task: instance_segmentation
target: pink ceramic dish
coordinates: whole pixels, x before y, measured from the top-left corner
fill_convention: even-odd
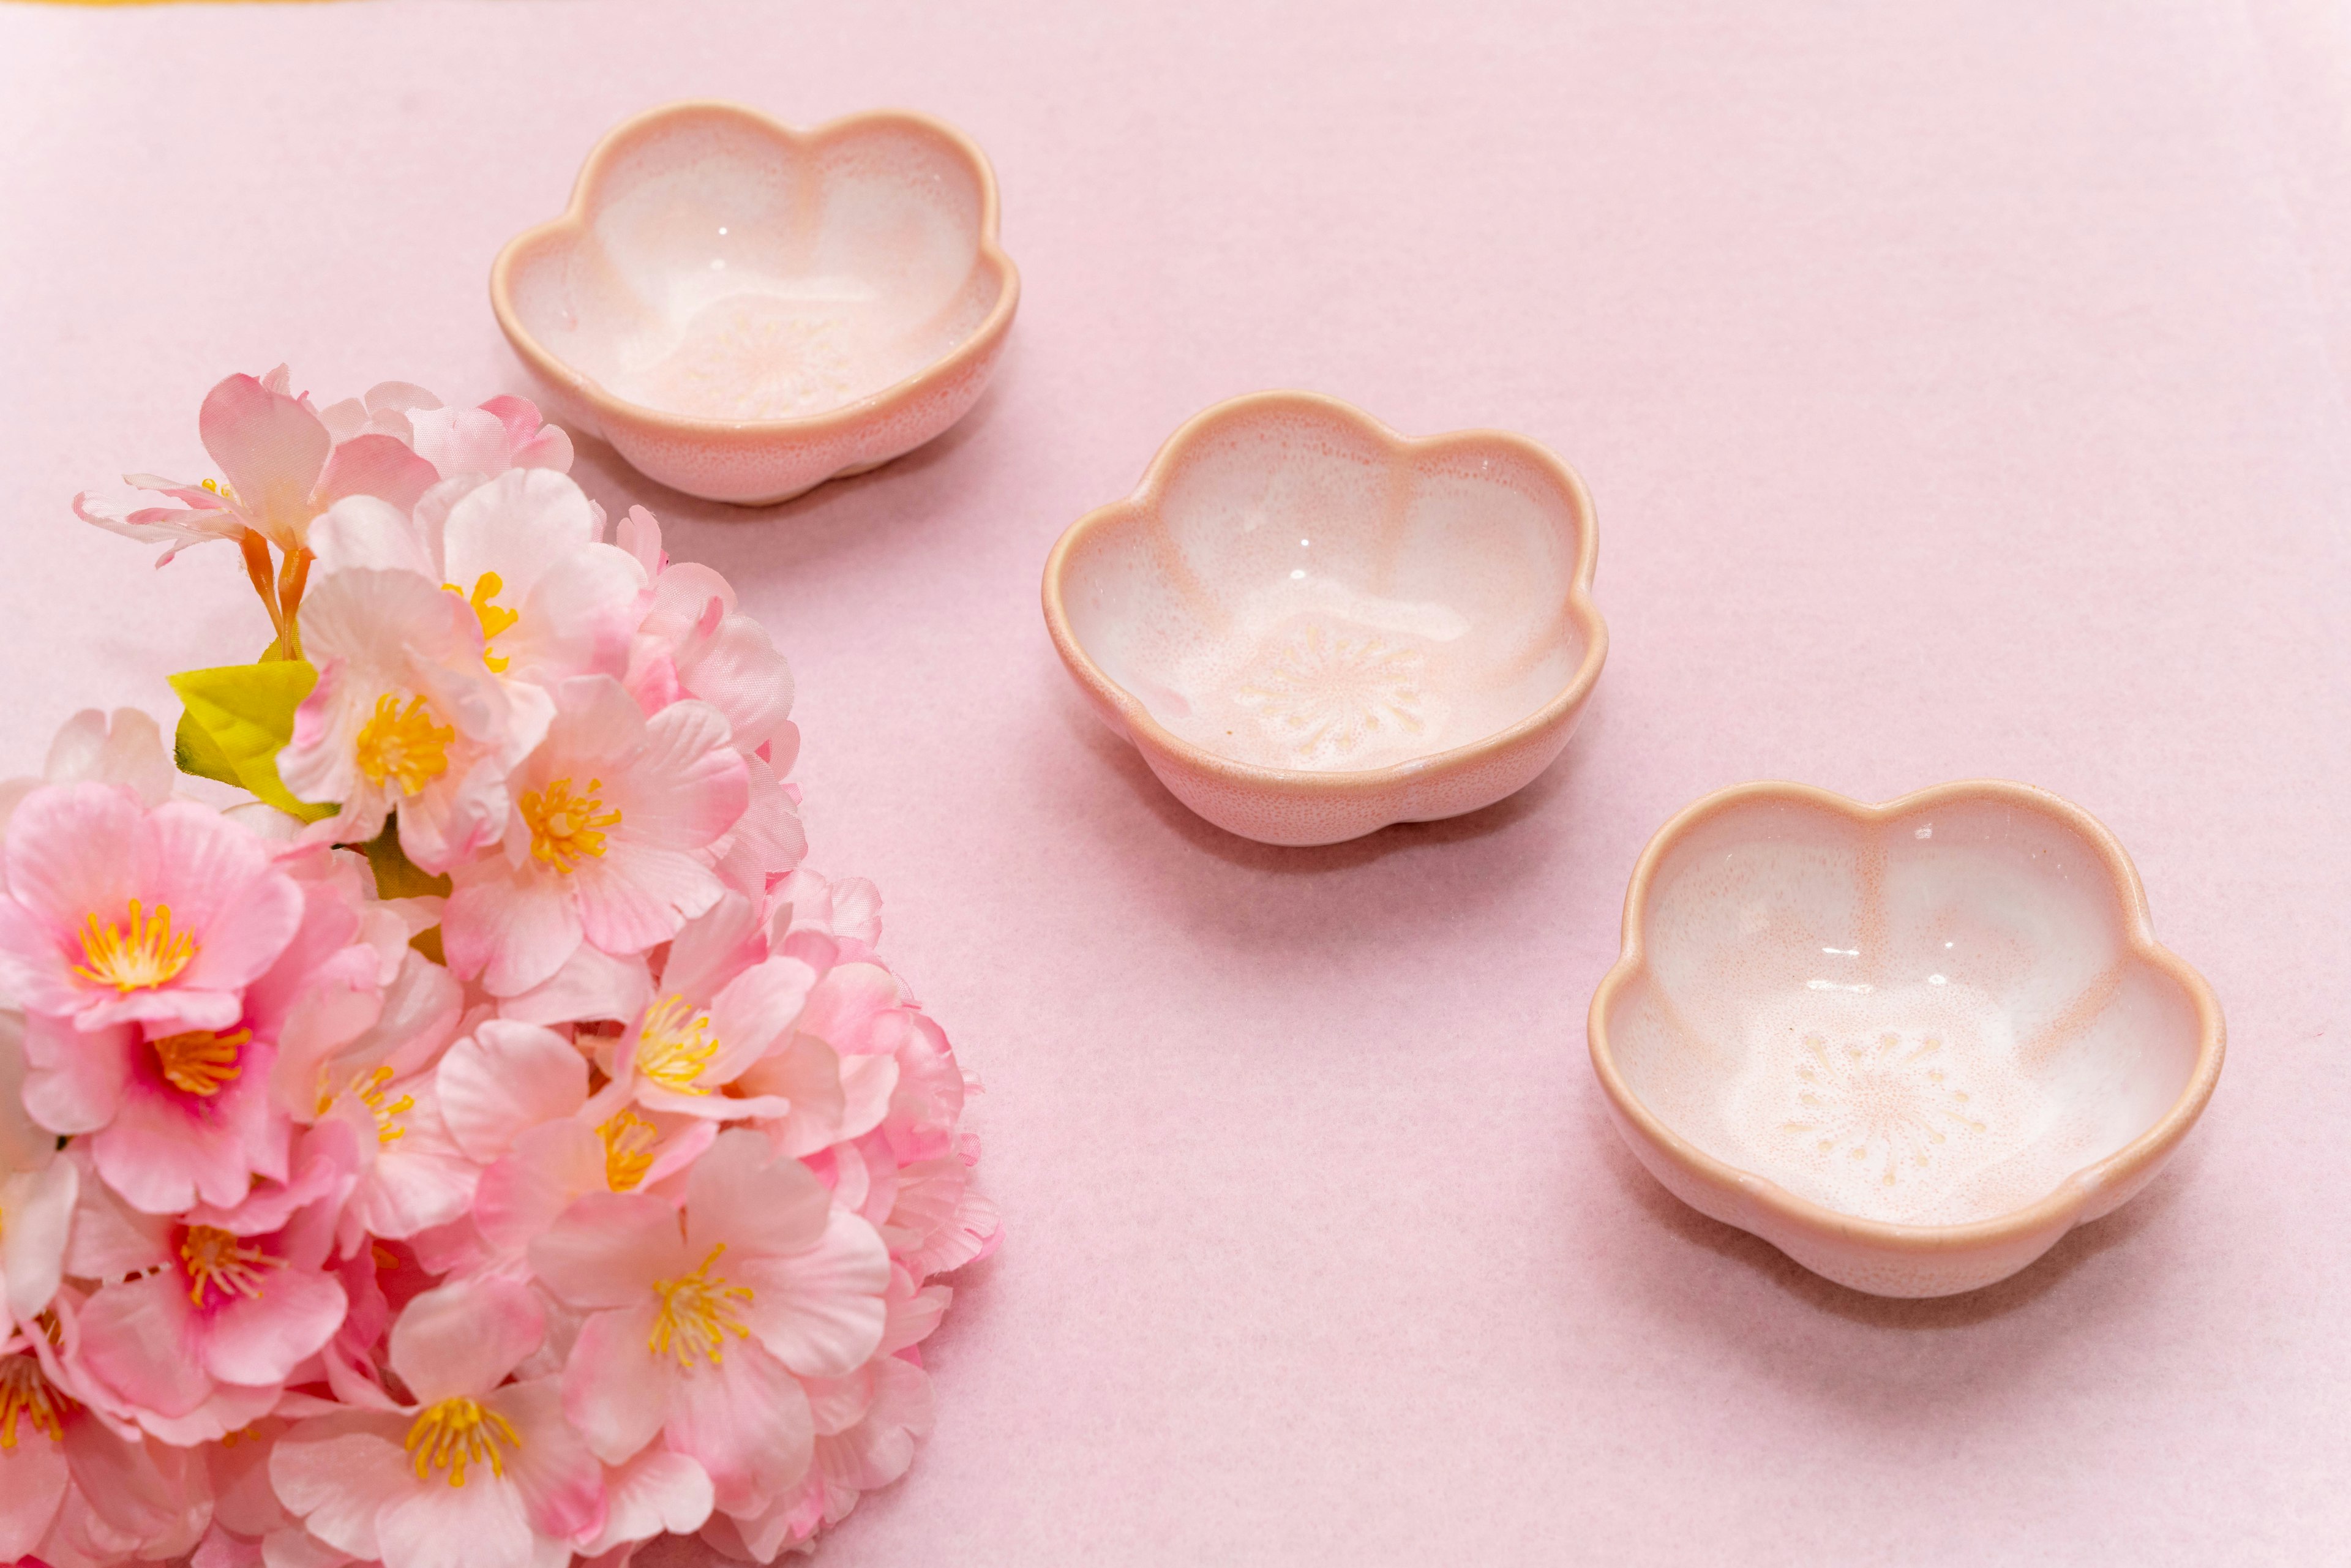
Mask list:
[[[2203,1110],[2222,1063],[2224,1028],[2217,1000],[2198,973],[2154,940],[2140,882],[2119,843],[2089,815],[2052,794],[2015,783],[1945,784],[1876,807],[1798,784],[1750,783],[1706,797],[1666,824],[1641,856],[1626,898],[1623,955],[1593,996],[1588,1026],[1591,1057],[1614,1122],[1639,1160],[1672,1192],[1704,1213],[1762,1237],[1812,1270],[1855,1289],[1890,1296],[1939,1296],[1985,1286],[2024,1268],[2075,1225],[2108,1214],[2152,1178]]]
[[[1352,406],[1311,393],[1268,392],[1219,403],[1183,425],[1158,452],[1133,496],[1079,519],[1055,546],[1043,578],[1043,611],[1058,652],[1088,696],[1182,803],[1227,831],[1270,843],[1304,846],[1352,839],[1393,822],[1454,816],[1499,800],[1534,779],[1564,747],[1603,668],[1607,633],[1590,595],[1598,544],[1592,504],[1579,476],[1550,451],[1517,434],[1474,431],[1409,441]]]
[[[492,268],[492,305],[509,342],[569,420],[604,436],[629,463],[660,482],[695,496],[747,505],[780,501],[834,476],[871,469],[938,435],[971,408],[994,365],[1018,303],[1018,273],[997,244],[998,196],[987,160],[967,138],[934,120],[893,110],[857,114],[803,133],[733,104],[687,101],[640,114],[608,133],[586,161],[566,214],[508,242]]]

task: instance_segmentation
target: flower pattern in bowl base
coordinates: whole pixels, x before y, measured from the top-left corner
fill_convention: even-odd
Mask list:
[[[1708,1215],[1761,1236],[1812,1270],[1855,1289],[1895,1297],[1943,1295],[1984,1286],[2024,1268],[2074,1225],[2109,1212],[2152,1178],[2203,1109],[2220,1067],[2224,1034],[2219,1006],[2196,971],[2154,941],[2137,875],[2114,837],[2079,808],[2027,786],[1986,781],[1942,786],[1876,808],[1795,784],[1745,785],[1700,800],[1662,829],[1640,860],[1626,901],[1624,952],[1591,1004],[1589,1050],[1614,1121],[1640,1161],[1675,1194]]]
[[[1219,403],[1182,427],[1158,454],[1135,493],[1078,521],[1058,544],[1046,568],[1043,607],[1058,651],[1083,691],[1183,803],[1224,829],[1262,841],[1300,846],[1352,839],[1393,822],[1452,817],[1502,799],[1536,777],[1567,742],[1604,662],[1606,631],[1589,592],[1597,553],[1593,510],[1579,477],[1553,455],[1523,436],[1477,431],[1408,441],[1351,406],[1313,394],[1270,392]]]
[[[604,437],[639,471],[687,494],[747,505],[784,500],[836,476],[869,470],[941,434],[971,408],[994,365],[1018,302],[1018,274],[997,243],[997,190],[985,155],[959,132],[921,116],[892,111],[859,114],[803,133],[733,104],[688,102],[650,110],[611,131],[586,162],[567,213],[511,240],[492,270],[493,309],[514,349],[569,416]]]

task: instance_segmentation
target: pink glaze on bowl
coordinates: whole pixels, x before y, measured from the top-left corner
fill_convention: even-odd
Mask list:
[[[1301,846],[1349,840],[1393,822],[1452,817],[1499,800],[1534,779],[1565,746],[1605,659],[1606,629],[1590,596],[1597,548],[1593,506],[1578,476],[1554,455],[1525,437],[1482,430],[1408,441],[1351,405],[1306,392],[1263,392],[1217,404],[1182,426],[1159,451],[1133,495],[1079,519],[1059,541],[1045,568],[1043,610],[1058,652],[1087,695],[1182,803],[1228,831],[1270,843]]]
[[[1591,1057],[1614,1123],[1639,1160],[1674,1194],[1708,1215],[1756,1234],[1828,1279],[1881,1296],[1936,1296],[1983,1287],[2025,1268],[2075,1225],[2107,1214],[2151,1180],[2204,1108],[2222,1063],[2224,1028],[2217,1000],[2197,972],[2155,941],[2137,874],[2116,840],[2088,814],[2053,795],[2017,783],[1945,784],[1876,807],[1794,783],[1750,783],[1703,799],[1666,824],[1642,855],[1626,897],[1623,953],[1593,998],[1588,1026]]]
[[[971,408],[996,361],[1018,302],[1018,273],[997,244],[998,196],[987,160],[967,138],[934,120],[893,110],[857,114],[803,133],[734,104],[689,101],[653,110],[616,127],[590,154],[565,214],[511,240],[493,266],[491,299],[502,330],[565,416],[603,436],[632,465],[668,486],[711,499],[754,505],[786,499],[833,476],[870,469],[938,435]]]

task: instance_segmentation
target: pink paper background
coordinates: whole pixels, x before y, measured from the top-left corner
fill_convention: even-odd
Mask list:
[[[673,549],[727,571],[795,661],[816,862],[883,885],[889,950],[986,1080],[984,1175],[1012,1228],[930,1347],[941,1416],[908,1481],[869,1500],[823,1552],[831,1564],[2341,1562],[2351,1508],[2346,888],[2351,885],[2351,425],[2341,378],[2351,347],[2351,48],[2322,5],[1597,4],[1468,15],[1449,6],[1063,6],[417,5],[79,12],[0,6],[0,773],[32,769],[55,723],[85,704],[168,705],[165,671],[244,654],[263,634],[228,553],[197,552],[166,572],[68,517],[71,492],[128,468],[201,475],[194,406],[218,375],[293,361],[297,384],[335,397],[395,375],[470,400],[525,386],[486,310],[486,269],[503,236],[558,210],[592,140],[622,115],[675,96],[733,96],[803,124],[873,104],[921,107],[967,128],[994,157],[1025,299],[998,381],[966,424],[909,460],[762,514],[665,494],[586,445],[580,476],[610,507],[639,497],[671,519]],[[2047,785],[2102,816],[2137,856],[2164,937],[2210,977],[2230,1014],[2233,1051],[2209,1116],[2156,1188],[2005,1286],[1939,1303],[1856,1297],[1667,1199],[1614,1142],[1583,1059],[1583,1007],[1616,947],[1622,887],[1646,835],[1695,795],[1751,776],[1801,778],[1868,799],[1981,773]],[[1126,488],[1179,420],[1227,394],[1281,384],[1334,392],[1414,433],[1493,423],[1548,441],[1583,469],[1599,502],[1611,665],[1566,760],[1519,798],[1475,817],[1317,852],[1267,851],[1193,821],[1079,705],[1042,634],[1036,580],[1058,531]]]

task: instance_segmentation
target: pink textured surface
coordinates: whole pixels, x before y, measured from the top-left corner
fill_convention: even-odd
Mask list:
[[[2312,5],[1766,7],[1628,3],[1498,12],[1194,5],[1153,21],[1092,5],[375,6],[0,13],[0,497],[11,559],[0,580],[1,771],[22,770],[76,706],[167,700],[162,674],[255,641],[232,559],[198,552],[164,573],[68,517],[74,489],[127,467],[198,474],[193,409],[220,373],[293,360],[298,384],[339,394],[395,374],[472,397],[524,387],[484,300],[496,245],[557,206],[598,133],[662,99],[717,93],[804,124],[877,103],[936,111],[988,150],[1027,297],[993,388],[940,444],[762,517],[680,501],[585,450],[582,480],[674,518],[674,549],[726,570],[796,661],[815,858],[883,886],[889,950],[986,1080],[984,1173],[1012,1228],[934,1342],[941,1423],[906,1482],[868,1500],[825,1552],[832,1563],[2326,1562],[2351,1523],[2351,1225],[2345,1222],[2346,777],[2351,777],[2351,428],[2338,372],[2351,349],[2351,53]],[[1624,882],[1648,833],[1687,800],[1738,778],[1790,775],[1868,800],[1977,773],[2040,782],[2098,814],[2137,860],[2162,940],[2204,971],[2229,1010],[2231,1058],[2208,1116],[2150,1191],[2001,1287],[1938,1303],[1862,1299],[1667,1198],[1615,1140],[1583,1057],[1583,1009],[1616,950]],[[1124,493],[1178,421],[1228,393],[1280,383],[1330,391],[1413,433],[1492,423],[1546,441],[1583,470],[1599,503],[1610,670],[1562,764],[1488,813],[1322,851],[1263,850],[1199,824],[1080,703],[1039,623],[1038,569],[1068,521]]]

